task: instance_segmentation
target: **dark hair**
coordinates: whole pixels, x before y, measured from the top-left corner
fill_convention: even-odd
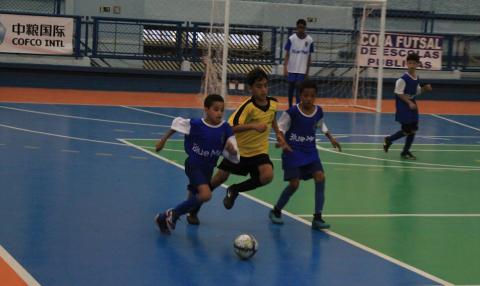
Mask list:
[[[416,61],[417,63],[420,62],[420,58],[418,54],[414,53],[410,53],[409,55],[408,53],[407,60],[406,58],[407,62],[413,60],[411,61]]]
[[[299,90],[301,94],[305,88],[306,89],[310,88],[315,89],[315,92],[319,91],[318,90],[317,84],[312,80],[305,80],[300,84],[300,88]]]
[[[304,24],[302,25],[307,26],[307,23],[305,19],[298,19],[296,23],[297,27],[299,24]]]
[[[268,76],[265,71],[258,67],[249,72],[246,79],[247,83],[249,86],[253,86],[253,85],[256,81],[266,79],[268,82]]]
[[[217,94],[209,94],[204,100],[204,107],[209,108],[215,103],[213,102],[224,102],[224,101],[223,97]]]

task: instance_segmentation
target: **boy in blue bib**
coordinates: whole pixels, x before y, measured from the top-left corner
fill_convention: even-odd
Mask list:
[[[415,134],[418,129],[419,114],[416,100],[416,96],[422,93],[432,90],[432,86],[428,84],[421,87],[419,79],[416,73],[416,69],[420,62],[419,54],[409,54],[407,57],[407,72],[404,73],[403,76],[396,81],[395,92],[396,111],[395,118],[401,125],[401,130],[390,136],[385,137],[383,147],[385,152],[389,152],[388,151],[393,142],[405,136],[407,136],[401,156],[402,159],[413,160],[417,158],[410,152],[410,148],[414,140]]]
[[[231,127],[228,123],[223,120],[224,110],[224,100],[220,95],[212,94],[206,97],[204,101],[204,118],[186,119],[179,117],[175,118],[172,123],[171,128],[156,144],[156,151],[158,152],[162,150],[168,138],[176,132],[185,133],[184,148],[188,156],[185,162],[185,173],[189,179],[189,183],[188,187],[189,195],[188,199],[178,205],[174,208],[156,215],[155,221],[161,233],[166,234],[170,234],[175,227],[178,218],[194,209],[198,208],[201,204],[210,200],[212,195],[212,190],[210,184],[213,172],[219,157],[221,155],[235,163],[239,162],[240,156],[236,140]]]
[[[298,188],[300,180],[307,180],[313,178],[315,182],[315,209],[314,218],[312,222],[312,229],[319,230],[331,227],[322,219],[322,214],[324,203],[325,177],[323,168],[318,153],[316,145],[316,129],[320,127],[322,131],[330,141],[332,145],[340,151],[341,146],[330,133],[326,125],[323,121],[324,114],[322,108],[314,103],[317,92],[317,86],[313,81],[307,80],[302,83],[300,87],[300,103],[290,108],[282,114],[278,122],[279,130],[284,133],[288,145],[283,147],[282,160],[282,167],[284,171],[284,180],[289,182],[288,186],[284,189],[273,210],[270,211],[269,217],[274,224],[283,224],[281,216],[281,211]]]

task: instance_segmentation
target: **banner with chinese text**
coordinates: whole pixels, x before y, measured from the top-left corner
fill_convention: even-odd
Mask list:
[[[72,18],[51,17],[37,16],[30,16],[6,14],[0,14],[0,52],[11,53],[45,54],[60,55],[69,55],[73,54],[73,32],[74,22]]]
[[[406,68],[406,58],[409,53],[415,53],[419,54],[421,63],[418,69],[441,70],[442,66],[442,50],[443,38],[438,36],[417,35],[409,34],[385,33],[384,60],[384,68]],[[359,66],[379,67],[379,33],[366,31],[360,38],[359,57]]]

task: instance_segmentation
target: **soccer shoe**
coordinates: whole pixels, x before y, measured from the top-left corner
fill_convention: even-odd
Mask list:
[[[158,228],[162,234],[166,234],[168,235],[171,233],[167,225],[166,218],[165,214],[157,214],[155,217],[155,222]]]
[[[312,229],[315,230],[321,230],[330,228],[330,225],[325,222],[326,221],[320,220],[313,220],[311,226]]]
[[[272,209],[269,213],[269,217],[272,223],[277,224],[283,224],[283,221],[281,217],[281,212],[279,213],[275,213],[274,209],[273,211]]]
[[[200,223],[200,221],[199,220],[196,212],[191,212],[187,213],[186,219],[189,224],[194,225],[199,225]]]
[[[230,209],[233,207],[236,197],[237,199],[238,193],[239,192],[234,191],[229,188],[228,188],[226,192],[226,194],[223,201],[224,206],[226,209]]]
[[[175,216],[174,215],[173,209],[168,209],[165,213],[165,219],[167,226],[169,230],[174,230],[176,225],[176,220],[177,220]]]
[[[411,160],[415,160],[417,159],[411,152],[407,151],[408,152],[403,152],[401,153],[401,157],[402,159]]]
[[[383,148],[385,153],[387,153],[389,149],[392,144],[392,142],[387,138],[389,137],[385,137],[384,139]]]

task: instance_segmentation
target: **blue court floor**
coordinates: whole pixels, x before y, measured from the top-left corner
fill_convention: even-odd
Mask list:
[[[271,225],[266,215],[268,207],[263,203],[243,197],[244,202],[227,212],[221,202],[225,191],[221,188],[215,191],[213,200],[202,208],[200,227],[188,226],[184,219],[171,236],[160,235],[152,220],[156,213],[173,206],[185,198],[186,180],[182,168],[132,147],[119,140],[123,138],[159,138],[168,128],[174,116],[195,117],[201,116],[201,110],[181,109],[19,104],[1,103],[0,108],[0,245],[41,285],[105,285],[398,285],[440,285],[448,282],[331,233],[311,231],[308,224],[300,218],[286,216],[286,224],[281,227]],[[352,113],[327,113],[327,124],[342,142],[380,143],[384,136],[398,129],[392,114]],[[414,144],[430,143],[449,144],[480,144],[480,118],[472,116],[441,116],[468,126],[462,126],[439,117],[423,115],[421,119],[421,131]],[[258,253],[250,261],[241,261],[234,254],[232,244],[235,237],[242,233],[249,233],[256,237],[260,245]]]

